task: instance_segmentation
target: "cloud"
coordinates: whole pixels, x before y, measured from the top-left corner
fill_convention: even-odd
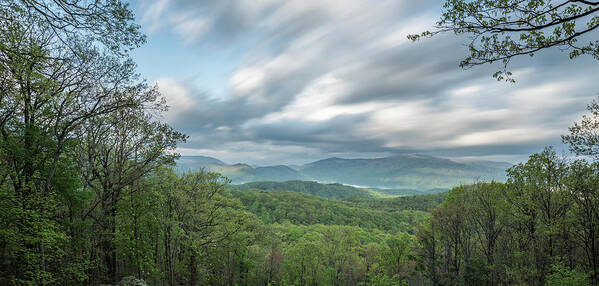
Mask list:
[[[145,12],[142,17],[141,21],[144,23],[149,24],[149,31],[153,32],[159,29],[161,21],[160,22],[161,17],[165,11],[170,1],[168,0],[157,0],[152,3],[148,4],[146,3],[147,7],[145,7]]]
[[[210,24],[208,20],[204,18],[197,18],[193,16],[183,15],[172,20],[175,22],[174,31],[182,37],[186,43],[192,43],[201,38],[205,32]],[[193,18],[194,19],[188,19],[186,18]]]
[[[432,26],[440,10],[436,1],[391,0],[374,3],[361,1],[257,1],[241,0],[219,1],[179,1],[157,0],[145,7],[142,23],[156,33],[168,33],[176,36],[191,51],[208,52],[233,46],[243,47],[240,55],[227,64],[234,67],[223,80],[225,95],[220,98],[205,92],[193,82],[169,77],[167,70],[157,82],[172,108],[166,116],[168,121],[192,137],[181,149],[184,154],[207,154],[231,161],[283,163],[339,155],[371,157],[375,155],[412,152],[449,156],[482,156],[486,158],[521,158],[545,145],[559,143],[559,135],[566,132],[568,126],[583,113],[585,105],[597,94],[598,86],[592,75],[599,73],[599,64],[589,60],[570,61],[565,54],[555,51],[540,53],[533,59],[523,58],[514,61],[512,67],[517,80],[516,84],[498,83],[490,76],[498,66],[484,66],[462,71],[457,65],[467,51],[463,44],[468,40],[448,34],[415,43],[406,40],[406,34],[419,32]]]

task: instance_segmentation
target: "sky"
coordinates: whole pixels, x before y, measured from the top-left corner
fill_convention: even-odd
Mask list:
[[[510,66],[517,83],[497,82],[491,75],[500,68],[495,65],[480,66],[466,70],[460,68],[459,63],[467,54],[467,38],[446,34],[415,42],[408,41],[406,35],[431,29],[441,13],[440,1],[383,0],[379,1],[331,0],[234,0],[212,1],[186,0],[138,0],[131,3],[139,24],[147,35],[148,43],[133,53],[142,76],[158,86],[171,108],[163,117],[171,125],[190,137],[176,150],[183,155],[202,155],[215,157],[229,163],[243,162],[257,165],[300,164],[329,157],[360,158],[382,157],[402,153],[414,153],[448,157],[518,162],[550,145],[564,155],[568,149],[561,143],[560,134],[567,134],[569,126],[586,112],[585,107],[599,94],[599,63],[589,56],[570,60],[567,53],[554,49],[514,60]]]

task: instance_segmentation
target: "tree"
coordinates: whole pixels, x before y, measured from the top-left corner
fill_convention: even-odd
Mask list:
[[[588,267],[591,271],[591,278],[594,283],[599,283],[599,167],[598,163],[590,164],[583,160],[577,160],[570,166],[570,170],[568,178],[568,192],[573,202],[574,223],[577,227],[574,233],[577,240],[581,244],[584,251]]]
[[[491,278],[489,280],[489,272],[487,263],[486,263],[481,260],[477,258],[472,258],[474,259],[469,260],[465,266],[464,273],[464,285],[472,286],[481,285],[488,285],[486,284],[494,285]]]
[[[381,255],[381,260],[380,264],[384,267],[389,277],[394,277],[403,279],[407,278],[407,271],[408,273],[407,265],[412,256],[412,252],[416,245],[415,237],[406,233],[402,233],[392,236],[387,239],[385,247],[382,248]]]
[[[165,205],[163,213],[165,217],[163,226],[166,263],[166,273],[168,277],[168,285],[201,285],[200,276],[200,270],[210,271],[214,276],[224,275],[223,268],[218,266],[225,266],[229,267],[228,277],[232,279],[233,272],[239,269],[232,269],[231,265],[237,265],[241,264],[240,260],[245,259],[246,246],[242,250],[240,245],[244,245],[245,237],[237,235],[246,231],[251,231],[255,228],[252,223],[253,217],[244,211],[240,201],[229,197],[223,194],[224,187],[231,181],[217,173],[209,172],[198,172],[175,175],[170,170],[166,178],[174,178],[173,182],[164,182],[160,187],[164,195]],[[230,263],[220,260],[202,265],[200,258],[211,252],[216,253],[214,257],[230,256],[234,261]],[[229,282],[216,278],[212,280],[224,283]],[[176,271],[180,274],[177,282]]]
[[[24,26],[32,24],[41,25],[56,39],[59,46],[67,46],[80,57],[86,56],[83,50],[77,51],[75,43],[88,42],[122,56],[132,49],[138,47],[145,42],[145,36],[141,31],[140,26],[135,23],[133,12],[129,9],[128,4],[120,0],[93,0],[89,1],[79,0],[72,1],[64,0],[5,0],[0,5],[0,24],[7,25],[15,24]],[[0,45],[0,51],[5,52],[9,50],[15,52],[20,50],[8,46]]]
[[[599,136],[597,132],[599,129],[599,102],[595,99],[586,107],[591,115],[584,115],[580,121],[575,123],[569,128],[570,134],[562,136],[563,142],[569,145],[569,149],[578,156],[587,156],[596,161],[592,165],[583,160],[578,160],[573,163],[570,168],[570,174],[568,182],[569,187],[568,190],[574,205],[574,213],[575,223],[579,226],[579,230],[574,234],[578,241],[581,241],[586,254],[587,262],[591,271],[591,278],[595,283],[599,283],[599,226],[597,222],[599,219],[599,178],[597,161],[599,158]]]
[[[438,214],[438,209],[433,212],[433,217],[427,222],[421,225],[418,229],[417,235],[420,246],[418,250],[418,269],[422,272],[425,277],[429,279],[432,285],[441,285],[440,276],[441,256],[440,234]]]
[[[80,205],[82,194],[71,154],[78,143],[73,132],[92,118],[114,113],[118,109],[138,104],[141,100],[136,95],[121,92],[136,82],[135,67],[124,52],[144,41],[143,36],[132,20],[132,15],[120,1],[94,1],[82,6],[83,1],[45,1],[7,0],[0,3],[0,158],[1,164],[0,191],[4,205],[1,224],[8,230],[0,238],[5,263],[15,266],[0,269],[2,278],[9,284],[44,283],[79,281],[83,276],[84,263],[73,260],[67,245],[73,242],[71,235],[78,232],[72,231],[73,206]]]
[[[565,255],[564,250],[559,247],[559,242],[565,228],[566,216],[570,206],[570,201],[566,195],[567,165],[565,161],[557,156],[553,149],[547,148],[541,153],[533,154],[527,162],[516,165],[509,169],[505,195],[507,203],[510,208],[510,225],[513,232],[519,235],[519,249],[527,254],[520,263],[534,267],[521,274],[533,285],[542,283],[551,266],[559,256]]]
[[[284,277],[283,281],[292,285],[317,285],[318,281],[323,281],[324,264],[323,257],[325,256],[324,247],[322,244],[322,235],[319,233],[309,233],[304,237],[303,237],[286,250],[284,254],[285,259],[284,266]]]
[[[445,202],[439,206],[433,214],[434,218],[438,221],[440,233],[439,232],[440,246],[444,260],[442,268],[444,281],[443,284],[461,284],[463,279],[464,266],[468,263],[472,255],[473,249],[473,237],[475,226],[470,216],[472,212],[470,204],[475,203],[472,200],[468,201],[471,188],[466,186],[459,186],[450,190]]]
[[[471,201],[468,209],[471,213],[471,217],[477,227],[476,228],[477,237],[482,247],[482,251],[486,258],[486,264],[490,269],[489,281],[491,285],[495,285],[495,280],[498,276],[495,262],[498,241],[505,227],[505,222],[503,218],[504,203],[502,199],[502,195],[504,191],[504,185],[496,182],[486,183],[478,183],[469,188]],[[477,269],[476,262],[471,269]]]
[[[599,159],[599,135],[597,131],[599,130],[599,103],[597,100],[593,100],[587,107],[587,109],[590,113],[590,115],[583,115],[582,119],[578,122],[575,122],[573,126],[569,127],[570,134],[561,136],[564,143],[569,145],[569,150],[577,155],[590,156],[596,160]]]
[[[586,274],[573,270],[568,269],[562,265],[557,264],[552,266],[554,272],[547,277],[547,286],[582,286],[591,285]]]
[[[145,101],[133,107],[120,109],[112,114],[97,117],[88,121],[78,132],[81,148],[76,152],[80,169],[86,187],[93,191],[95,196],[87,209],[82,215],[82,219],[93,218],[98,227],[100,240],[98,247],[102,249],[104,256],[103,262],[107,269],[106,283],[118,281],[116,249],[113,242],[116,229],[117,205],[121,199],[121,194],[138,183],[146,176],[157,169],[168,164],[173,164],[177,154],[173,152],[178,142],[185,140],[185,136],[174,130],[166,124],[153,121],[151,115],[151,109],[147,106],[154,106],[159,111],[163,108],[163,102],[154,89],[147,90],[143,88],[132,88],[127,91],[141,93],[137,97],[146,99]],[[100,214],[94,217],[90,214],[100,208]]]
[[[466,68],[489,63],[500,62],[504,67],[493,75],[499,80],[505,80],[513,81],[507,67],[512,58],[524,55],[533,56],[536,52],[553,47],[569,51],[569,57],[573,59],[581,55],[588,54],[599,60],[599,41],[588,36],[599,27],[599,1],[585,0],[562,0],[556,1],[546,0],[446,0],[443,13],[434,30],[422,32],[418,35],[409,35],[408,38],[415,41],[423,37],[429,37],[446,32],[452,32],[457,35],[465,34],[471,36],[471,40],[468,46],[470,54],[460,62],[460,66]]]
[[[128,56],[129,51],[143,43],[145,39],[126,4],[119,0],[70,1],[60,0],[33,1],[29,0],[7,0],[0,3],[0,163],[0,195],[3,205],[0,223],[6,231],[0,234],[0,247],[4,258],[0,273],[2,284],[77,284],[86,279],[85,270],[90,267],[80,250],[86,243],[84,225],[79,214],[88,195],[82,186],[74,155],[80,142],[74,132],[98,117],[109,117],[124,109],[142,106],[146,99],[143,92],[128,92],[135,89],[148,89],[135,73],[135,65]]]

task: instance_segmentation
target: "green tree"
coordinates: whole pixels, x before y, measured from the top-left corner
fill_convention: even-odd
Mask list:
[[[435,210],[432,217],[425,223],[420,226],[416,234],[419,242],[419,247],[417,253],[418,268],[425,278],[426,278],[430,281],[432,285],[440,285],[440,278],[441,254],[440,238],[439,220],[436,214],[439,210]]]
[[[486,259],[484,265],[479,261],[474,260],[469,262],[466,266],[465,272],[472,274],[473,278],[479,275],[478,280],[466,279],[468,281],[472,281],[471,285],[476,285],[484,277],[475,273],[488,271],[489,273],[485,275],[491,285],[495,285],[496,280],[500,277],[500,265],[496,265],[497,247],[501,236],[506,226],[505,217],[505,203],[502,196],[505,190],[505,185],[496,182],[486,183],[477,183],[468,188],[468,199],[464,204],[470,214],[469,216],[475,226],[476,237],[480,245]]]
[[[201,285],[199,270],[203,267],[200,258],[205,254],[207,249],[219,248],[224,245],[242,243],[234,239],[245,239],[237,237],[238,233],[251,230],[254,226],[250,223],[253,218],[250,214],[239,210],[243,208],[239,201],[223,195],[224,186],[231,181],[217,173],[196,172],[183,174],[176,179],[175,184],[170,186],[174,188],[172,191],[166,190],[168,206],[167,212],[171,222],[167,227],[168,239],[165,243],[168,260],[169,285],[176,285],[174,277],[177,270],[186,275],[179,278],[185,285]],[[233,258],[238,259],[244,258],[225,248],[227,255],[238,255]]]
[[[127,3],[120,0],[97,0],[89,1],[77,0],[73,1],[61,0],[44,1],[22,0],[5,0],[0,6],[0,22],[4,25],[26,25],[30,24],[43,25],[57,42],[58,46],[67,46],[73,49],[73,53],[78,42],[89,42],[104,48],[112,53],[124,55],[132,49],[138,47],[145,42],[145,37],[140,28],[134,21],[134,14],[129,8]],[[11,50],[9,46],[2,46],[1,51]],[[84,51],[80,51],[76,54],[84,57]]]
[[[599,103],[597,100],[593,100],[587,107],[587,109],[590,113],[590,115],[583,115],[582,119],[578,122],[576,122],[569,128],[570,134],[561,136],[564,143],[569,145],[569,150],[577,155],[590,156],[595,160],[599,159],[599,137],[597,134],[597,130],[599,130]]]
[[[586,261],[591,273],[591,278],[594,283],[599,283],[599,168],[598,163],[588,164],[586,161],[578,160],[571,165],[568,180],[568,192],[573,203],[572,213],[573,211],[574,222],[577,227],[574,233],[576,239],[581,245],[584,250]]]
[[[534,266],[523,273],[524,280],[533,285],[542,284],[544,278],[557,257],[565,254],[559,246],[559,239],[564,229],[567,212],[570,206],[570,202],[566,192],[567,166],[566,162],[557,156],[551,148],[547,148],[541,153],[531,155],[529,160],[525,163],[516,165],[508,170],[508,180],[506,184],[506,200],[510,207],[509,213],[511,214],[510,223],[513,231],[519,235],[519,249],[526,254],[522,256],[525,267]]]
[[[149,173],[166,164],[173,164],[177,154],[173,152],[177,143],[185,139],[183,135],[175,131],[166,124],[152,121],[148,106],[153,105],[160,109],[163,103],[154,89],[135,88],[128,91],[140,93],[137,97],[146,99],[141,104],[131,108],[121,109],[111,114],[97,117],[89,121],[78,130],[81,149],[77,151],[79,164],[86,187],[93,191],[95,196],[83,215],[83,219],[87,219],[94,211],[98,214],[94,217],[98,232],[98,240],[97,245],[103,252],[102,264],[106,270],[106,276],[101,279],[106,283],[118,281],[119,275],[117,268],[117,255],[115,246],[113,242],[116,229],[117,205],[121,199],[121,194],[139,182]]]
[[[285,251],[284,274],[284,281],[293,285],[318,285],[318,282],[323,280],[324,265],[322,259],[324,255],[323,246],[319,243],[322,239],[320,234],[316,233],[310,233],[304,238],[302,238]]]
[[[468,46],[470,54],[459,65],[465,68],[488,63],[501,62],[504,67],[493,75],[499,80],[512,80],[511,74],[507,69],[510,60],[515,57],[525,55],[533,56],[537,52],[553,47],[568,51],[571,59],[586,54],[599,60],[599,41],[588,36],[599,27],[599,2],[582,0],[577,1],[565,0],[554,1],[550,0],[446,0],[444,4],[444,10],[434,30],[407,37],[412,40],[417,40],[423,37],[430,37],[445,32],[452,32],[458,35],[464,34],[472,37]]]
[[[493,279],[490,279],[489,274],[489,270],[487,264],[483,261],[477,258],[473,258],[466,263],[464,271],[464,284],[469,286],[484,285],[488,284],[493,285]]]
[[[137,103],[141,99],[121,92],[135,81],[134,65],[127,57],[127,51],[143,42],[145,38],[133,22],[132,13],[119,1],[69,1],[34,1],[8,0],[0,3],[0,163],[0,192],[5,205],[0,216],[4,230],[0,242],[4,260],[0,275],[9,284],[46,284],[59,283],[68,284],[85,279],[86,263],[73,247],[85,243],[78,235],[81,225],[76,216],[87,194],[81,190],[77,173],[74,168],[72,153],[78,143],[74,131],[91,119]]]
[[[580,121],[575,123],[569,128],[570,134],[562,136],[563,142],[569,145],[569,149],[577,155],[589,157],[596,162],[590,164],[583,160],[576,161],[571,165],[568,190],[571,198],[574,204],[574,214],[575,222],[580,228],[574,233],[580,242],[581,241],[586,254],[587,262],[591,271],[591,278],[594,283],[599,283],[599,226],[597,222],[599,219],[599,202],[598,183],[599,174],[597,173],[599,154],[599,137],[596,132],[599,128],[599,101],[593,100],[587,107],[590,115],[584,115]]]
[[[409,270],[410,261],[413,257],[413,251],[416,246],[416,238],[410,234],[404,233],[400,233],[396,235],[393,235],[386,240],[384,246],[380,252],[380,260],[379,265],[383,268],[386,275],[399,283],[399,281],[404,281],[412,274],[410,268]],[[372,278],[383,279],[377,283],[382,283],[384,279],[378,275]]]
[[[546,286],[582,286],[591,285],[590,281],[588,280],[588,276],[584,273],[579,272],[575,270],[568,269],[568,268],[558,264],[552,266],[553,273],[548,276]]]

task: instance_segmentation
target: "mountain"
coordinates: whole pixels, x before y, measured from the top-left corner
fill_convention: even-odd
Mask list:
[[[223,166],[227,165],[227,164],[215,158],[206,156],[181,156],[177,161],[177,169],[181,171],[190,171],[197,170],[203,168],[211,168],[214,166]]]
[[[210,171],[221,173],[231,179],[233,183],[239,184],[242,183],[260,181],[282,181],[303,179],[303,176],[296,170],[284,165],[275,166],[255,167],[242,163],[238,163],[231,165],[226,164],[219,160],[209,157],[195,158],[201,156],[186,157],[188,156],[183,156],[177,160],[177,165],[176,169],[180,172],[199,170],[203,168]]]
[[[462,184],[470,184],[477,180],[485,181],[490,180],[505,181],[505,169],[480,162],[459,162],[448,159],[424,155],[407,154],[375,159],[353,159],[331,158],[318,161],[302,166],[299,171],[308,177],[327,182],[341,182],[345,184],[385,188],[411,188],[418,189],[449,188]]]
[[[301,178],[302,176],[298,171],[290,167],[283,165],[279,165],[277,166],[257,167],[253,170],[252,174],[258,178],[270,178],[275,181],[291,180]]]
[[[303,165],[290,167],[285,165],[259,167],[255,167],[245,164],[228,165],[219,160],[209,157],[196,156],[192,157],[182,156],[177,163],[178,169],[184,171],[205,168],[212,171],[219,172],[231,179],[234,184],[262,181],[274,181],[279,182],[293,180],[315,181],[323,183],[338,183],[362,187],[386,189],[407,189],[414,190],[447,189],[462,184],[470,184],[476,181],[505,181],[505,171],[511,164],[503,162],[473,160],[454,160],[426,155],[408,154],[403,154],[389,157],[369,159],[347,159],[335,157],[317,161]]]
[[[513,166],[513,164],[506,162],[483,160],[463,159],[452,159],[453,161],[472,165],[477,165],[487,167],[493,167],[498,168],[507,169]]]

